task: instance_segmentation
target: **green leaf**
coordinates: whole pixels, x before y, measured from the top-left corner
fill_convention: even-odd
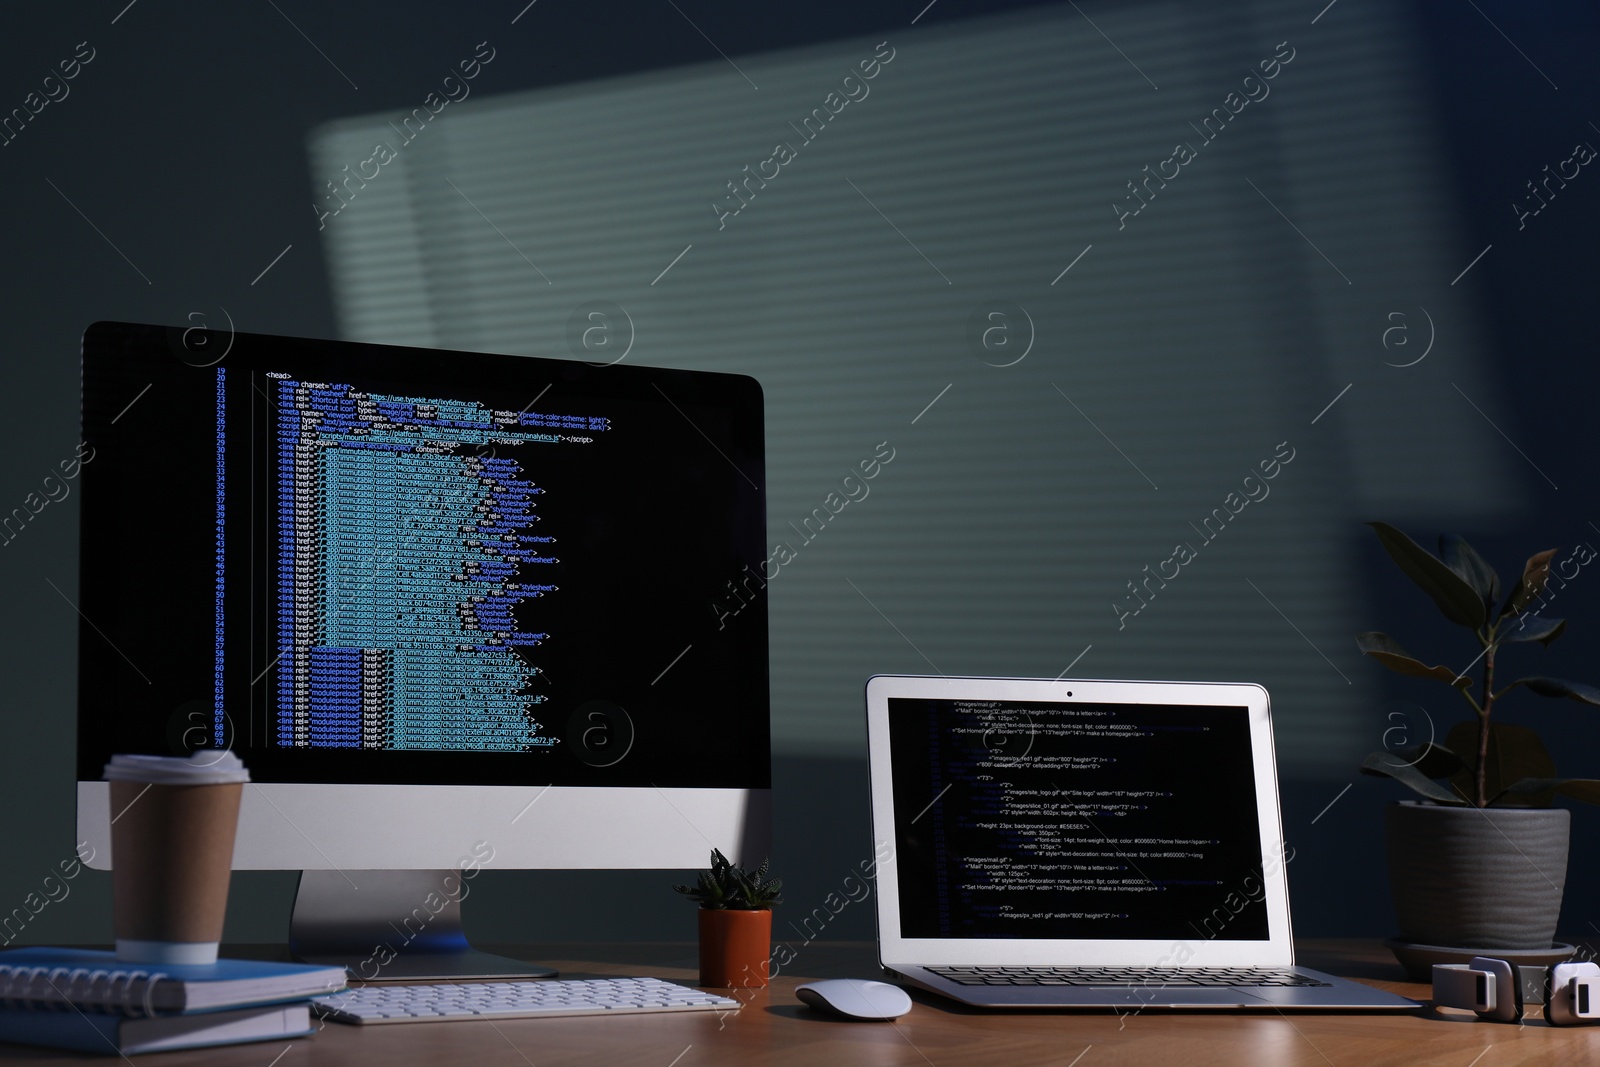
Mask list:
[[[1526,727],[1493,722],[1490,726],[1485,779],[1485,798],[1491,800],[1503,794],[1509,785],[1525,778],[1549,778],[1555,775],[1554,763],[1536,732]],[[1452,785],[1466,796],[1475,797],[1479,723],[1476,719],[1456,724],[1447,737],[1446,746],[1456,753],[1463,753],[1464,770],[1452,778]]]
[[[715,847],[711,853],[711,870],[699,873],[696,887],[674,886],[675,890],[699,901],[702,908],[717,910],[744,910],[765,909],[782,902],[779,892],[781,881],[765,878],[771,862],[765,859],[753,874],[732,863]]]
[[[1396,762],[1392,753],[1379,751],[1369,755],[1362,765],[1361,770],[1364,774],[1390,777],[1422,796],[1440,803],[1460,806],[1465,803],[1461,797],[1435,782],[1413,765]]]
[[[1522,576],[1518,580],[1500,611],[1500,616],[1515,615],[1525,610],[1527,606],[1541,595],[1548,579],[1551,560],[1560,550],[1552,549],[1532,555],[1526,562]]]
[[[1420,745],[1389,754],[1391,764],[1405,764],[1413,766],[1428,778],[1440,780],[1450,777],[1467,767],[1465,761],[1450,749],[1430,741]]]
[[[1530,642],[1537,641],[1546,647],[1563,633],[1566,627],[1566,619],[1543,618],[1536,615],[1522,614],[1517,618],[1516,624],[1497,636],[1499,640],[1507,642]]]
[[[1470,678],[1458,675],[1456,671],[1441,665],[1431,667],[1407,653],[1394,639],[1380,632],[1365,632],[1357,635],[1358,648],[1362,653],[1370,656],[1394,671],[1403,675],[1433,678],[1463,689],[1470,687],[1472,683]]]
[[[1404,573],[1429,595],[1447,618],[1456,623],[1474,629],[1480,628],[1488,617],[1484,601],[1469,583],[1439,559],[1419,546],[1401,531],[1385,523],[1370,522],[1384,548]]]
[[[1507,690],[1520,685],[1525,685],[1538,695],[1554,698],[1566,697],[1596,706],[1600,706],[1600,689],[1589,685],[1555,678],[1535,676],[1519,679],[1507,686]]]
[[[1489,806],[1501,807],[1548,808],[1552,806],[1554,795],[1554,785],[1560,780],[1549,778],[1530,778],[1522,778],[1499,793],[1489,797]]]
[[[1441,535],[1439,539],[1440,558],[1448,567],[1471,586],[1485,602],[1487,607],[1500,597],[1500,581],[1496,572],[1466,541],[1457,535]]]
[[[1492,723],[1490,729],[1490,752],[1491,760],[1499,759],[1502,772],[1515,767],[1519,764],[1539,769],[1536,771],[1528,771],[1529,775],[1553,776],[1555,772],[1552,758],[1536,731],[1527,727],[1505,723]],[[1502,781],[1506,783],[1514,782],[1523,775],[1502,773]]]
[[[1600,780],[1584,779],[1529,778],[1519,781],[1507,789],[1507,793],[1544,797],[1544,806],[1548,806],[1553,794],[1557,793],[1587,803],[1600,805]]]

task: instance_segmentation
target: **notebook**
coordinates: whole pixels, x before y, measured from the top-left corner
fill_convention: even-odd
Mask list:
[[[1285,871],[1295,852],[1282,833],[1268,693],[1256,684],[876,676],[866,690],[880,957],[884,967],[907,982],[973,1005],[1012,1008],[1416,1010],[1415,1001],[1295,965]]]
[[[71,1005],[91,1010],[131,1015],[196,1012],[306,998],[344,989],[346,982],[345,968],[224,958],[207,965],[135,965],[118,962],[115,952],[67,948],[29,947],[0,952],[0,1003],[11,1009]]]
[[[80,1012],[69,1007],[57,1009],[0,1009],[0,1041],[67,1049],[110,1055],[123,1055],[304,1036],[313,1032],[307,1003],[297,1003],[190,1015],[138,1018],[94,1012]]]

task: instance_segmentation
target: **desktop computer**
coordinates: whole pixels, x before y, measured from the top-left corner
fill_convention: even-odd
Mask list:
[[[235,869],[301,869],[292,930],[297,955],[341,962],[366,979],[539,972],[471,950],[460,931],[458,903],[482,868],[680,868],[703,865],[712,847],[747,860],[765,855],[770,834],[769,694],[764,586],[742,581],[766,561],[762,393],[755,380],[737,375],[97,322],[84,334],[79,667],[78,829],[98,860],[112,863],[105,763],[115,753],[181,754],[231,749],[249,768],[233,861]],[[730,620],[715,608],[733,589],[755,609]]]

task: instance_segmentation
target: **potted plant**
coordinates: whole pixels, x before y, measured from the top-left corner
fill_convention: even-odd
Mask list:
[[[1396,779],[1424,799],[1393,804],[1387,812],[1387,845],[1391,884],[1401,936],[1390,944],[1404,963],[1426,981],[1428,964],[1456,954],[1433,951],[1489,949],[1529,953],[1528,963],[1551,957],[1566,873],[1571,813],[1551,805],[1556,795],[1600,804],[1600,781],[1558,778],[1548,751],[1533,730],[1493,720],[1497,706],[1513,689],[1600,706],[1600,688],[1550,677],[1524,676],[1497,688],[1498,657],[1506,645],[1536,642],[1547,647],[1565,632],[1566,621],[1541,614],[1555,549],[1534,554],[1504,597],[1498,575],[1468,543],[1456,536],[1441,536],[1436,557],[1391,525],[1371,523],[1389,557],[1428,595],[1449,620],[1473,632],[1478,655],[1457,669],[1417,659],[1386,634],[1368,631],[1357,636],[1359,650],[1400,674],[1434,679],[1456,690],[1471,710],[1471,716],[1453,727],[1440,745],[1434,737],[1402,752],[1380,751],[1367,756],[1361,771]]]
[[[771,937],[771,908],[781,902],[781,881],[768,877],[769,861],[764,861],[753,873],[733,864],[715,847],[711,853],[711,870],[700,873],[696,886],[675,885],[675,890],[699,902],[699,939],[700,985],[725,988],[762,988],[768,984]]]

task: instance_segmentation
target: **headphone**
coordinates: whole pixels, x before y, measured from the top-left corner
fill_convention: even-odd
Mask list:
[[[1600,1023],[1600,965],[1590,962],[1556,964],[1550,968],[1520,967],[1504,959],[1478,955],[1466,964],[1436,964],[1433,968],[1433,1005],[1471,1009],[1482,1019],[1517,1023],[1522,1019],[1525,1000],[1543,1002],[1546,1022],[1558,1026]]]

